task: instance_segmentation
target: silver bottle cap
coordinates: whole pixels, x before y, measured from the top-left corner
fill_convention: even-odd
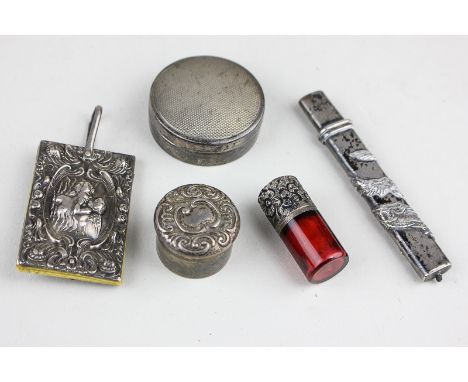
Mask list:
[[[261,191],[258,198],[258,202],[270,222],[278,233],[293,219],[304,212],[316,210],[316,207],[296,177],[287,175],[276,178],[266,185]]]
[[[169,65],[155,79],[151,88],[149,106],[150,127],[154,138],[165,151],[180,160],[197,165],[217,165],[233,161],[247,152],[255,143],[263,117],[265,104],[262,88],[253,75],[243,67],[231,61],[222,58],[207,56],[200,56],[186,58]]]
[[[167,193],[161,200],[155,210],[154,221],[157,237],[157,249],[159,257],[166,267],[175,273],[188,278],[200,278],[210,276],[222,269],[229,259],[233,244],[239,232],[240,226],[240,219],[238,211],[232,201],[221,191],[211,186],[200,184],[189,184],[177,188]]]

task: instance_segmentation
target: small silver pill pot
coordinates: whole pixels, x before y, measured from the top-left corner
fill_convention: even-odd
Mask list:
[[[260,85],[254,76],[247,70],[236,63],[222,58],[209,56],[197,56],[183,59],[168,66],[159,73],[152,85],[150,93],[149,110],[150,129],[155,140],[167,153],[180,160],[193,164],[206,166],[223,164],[234,160],[245,154],[253,145],[257,139],[265,108],[264,94]]]
[[[154,222],[157,239],[157,252],[164,265],[176,274],[189,278],[201,278],[213,275],[224,267],[230,256],[233,244],[239,232],[240,226],[240,218],[237,209],[229,197],[219,190],[211,186],[200,184],[189,184],[177,188],[167,193],[158,204],[155,211]]]

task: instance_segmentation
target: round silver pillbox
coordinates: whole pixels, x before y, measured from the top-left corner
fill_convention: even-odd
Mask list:
[[[164,265],[175,273],[188,278],[203,278],[214,274],[224,267],[230,256],[233,244],[238,234],[240,227],[240,219],[238,211],[232,201],[221,191],[211,186],[199,184],[189,184],[177,188],[167,193],[161,200],[155,210],[154,221],[157,238],[157,252]]]
[[[253,75],[243,67],[231,61],[222,58],[207,56],[199,56],[182,59],[168,66],[157,76],[152,85],[150,93],[149,110],[150,128],[154,138],[165,151],[176,158],[189,163],[206,166],[223,164],[235,160],[247,152],[255,143],[263,117],[265,104],[262,88]]]

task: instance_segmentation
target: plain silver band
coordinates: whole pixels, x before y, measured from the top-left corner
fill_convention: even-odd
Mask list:
[[[337,122],[332,123],[328,125],[324,128],[321,131],[318,138],[321,143],[325,144],[328,139],[337,134],[348,130],[352,128],[353,126],[352,121],[348,119],[344,119]]]

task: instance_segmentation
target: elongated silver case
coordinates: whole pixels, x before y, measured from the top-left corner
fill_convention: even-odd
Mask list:
[[[388,178],[377,162],[375,156],[368,150],[355,132],[351,121],[344,119],[327,98],[323,92],[318,91],[305,96],[298,102],[319,133],[319,140],[329,148],[346,172],[355,188],[368,203],[375,217],[379,222],[389,233],[420,278],[425,282],[435,278],[441,282],[441,275],[450,269],[451,264],[436,242],[432,233],[409,205],[402,194],[392,180]]]

